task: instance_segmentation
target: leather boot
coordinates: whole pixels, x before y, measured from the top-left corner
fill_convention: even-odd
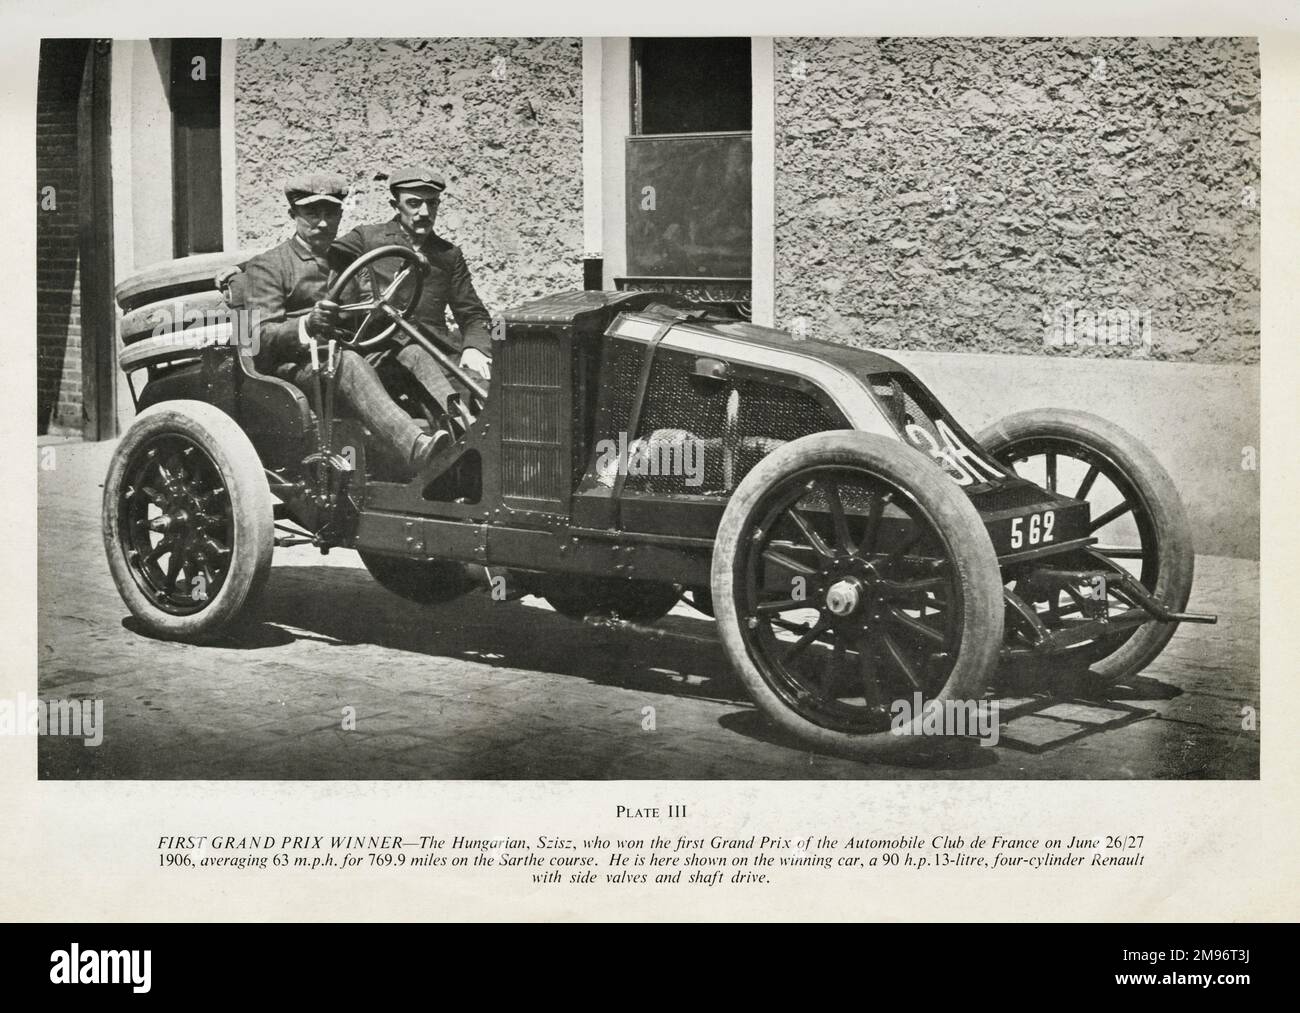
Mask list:
[[[421,433],[417,435],[410,454],[409,467],[412,474],[418,474],[425,470],[437,454],[448,447],[452,441],[451,435],[446,429],[438,428],[429,434]]]

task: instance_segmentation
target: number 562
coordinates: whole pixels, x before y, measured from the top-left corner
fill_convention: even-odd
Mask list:
[[[1010,544],[1011,548],[1020,548],[1026,544],[1035,545],[1052,541],[1055,516],[1052,509],[1041,513],[1013,519],[1011,523],[1011,533]]]

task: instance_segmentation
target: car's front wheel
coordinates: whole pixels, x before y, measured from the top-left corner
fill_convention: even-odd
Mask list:
[[[996,662],[1003,638],[1002,583],[995,551],[977,510],[963,492],[920,453],[884,436],[838,430],[800,438],[771,453],[742,480],[723,514],[714,550],[711,597],[725,651],[757,704],[770,720],[812,747],[862,757],[882,755],[913,741],[897,733],[922,733],[922,717],[935,700],[979,701]]]
[[[269,574],[274,544],[273,502],[256,449],[232,418],[211,404],[190,400],[164,402],[143,411],[127,431],[113,455],[104,488],[102,530],[108,563],[117,588],[131,613],[151,635],[166,639],[202,642],[219,635],[258,596]]]

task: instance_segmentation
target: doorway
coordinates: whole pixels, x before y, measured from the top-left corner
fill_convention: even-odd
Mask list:
[[[619,289],[670,290],[746,319],[750,318],[752,245],[752,89],[751,40],[747,37],[712,38],[639,38],[631,40],[630,131],[626,138],[625,167],[626,275],[614,278]]]
[[[111,42],[107,40],[48,39],[41,42],[38,70],[36,146],[37,164],[37,435],[79,435],[91,441],[115,436],[115,326],[110,139]]]

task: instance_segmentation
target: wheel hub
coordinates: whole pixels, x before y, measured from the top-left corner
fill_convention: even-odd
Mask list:
[[[232,547],[230,508],[217,499],[226,492],[219,473],[209,458],[196,454],[197,447],[183,444],[183,438],[167,434],[145,449],[137,465],[126,470],[120,502],[122,548],[135,582],[154,606],[173,615],[186,615],[202,609],[221,588],[226,578]]]
[[[835,581],[828,589],[825,596],[825,603],[828,610],[836,616],[842,618],[853,614],[861,605],[864,595],[863,584],[856,577],[846,577]]]

